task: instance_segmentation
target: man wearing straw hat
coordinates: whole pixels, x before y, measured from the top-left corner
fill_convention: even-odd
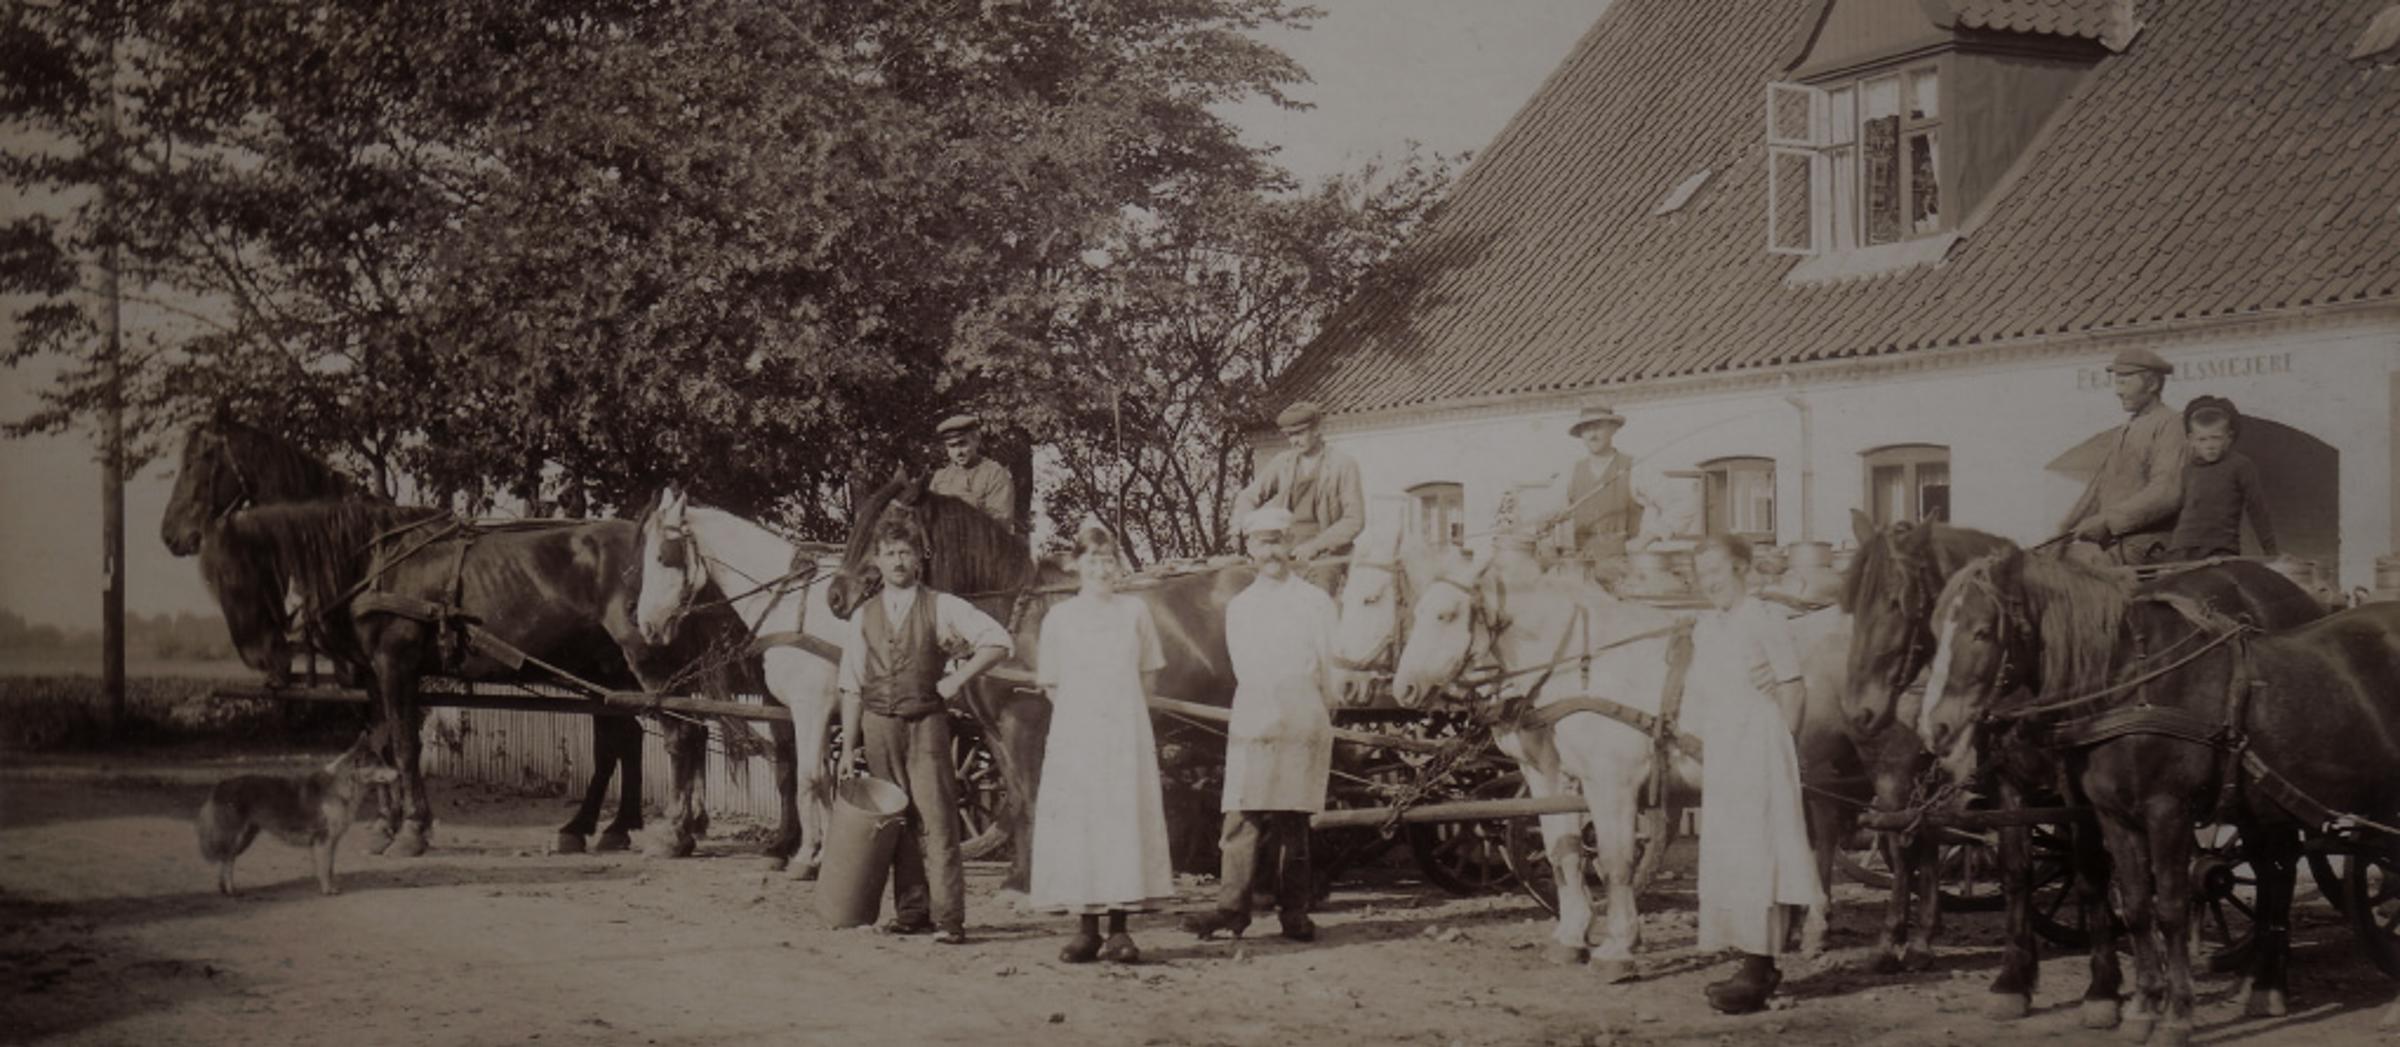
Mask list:
[[[1622,574],[1629,541],[1639,532],[1642,509],[1635,496],[1632,458],[1614,448],[1613,438],[1626,419],[1602,404],[1583,408],[1568,432],[1582,441],[1586,453],[1557,476],[1549,490],[1549,504],[1556,508],[1537,523],[1537,532],[1547,532],[1561,524],[1572,522],[1570,554],[1583,561],[1592,576],[1612,585]]]
[[[2063,524],[2061,538],[2072,538],[2066,555],[2087,564],[2137,566],[2161,561],[2172,536],[2181,502],[2181,479],[2187,456],[2181,414],[2163,404],[2160,393],[2173,367],[2150,350],[2135,348],[2119,352],[2109,366],[2114,392],[2129,418],[2113,435],[2107,455]]]
[[[1279,507],[1291,514],[1287,534],[1290,555],[1312,582],[1330,592],[1338,590],[1343,566],[1332,558],[1347,556],[1365,521],[1365,504],[1358,466],[1352,458],[1326,445],[1321,429],[1322,410],[1315,403],[1300,401],[1280,412],[1275,422],[1292,447],[1270,461],[1234,499],[1231,518],[1240,522],[1261,506]]]
[[[1317,930],[1307,914],[1315,891],[1308,845],[1311,814],[1323,809],[1334,739],[1329,710],[1338,694],[1332,648],[1338,609],[1330,596],[1296,574],[1289,546],[1292,513],[1271,505],[1248,514],[1242,524],[1249,553],[1259,566],[1255,581],[1226,605],[1226,638],[1237,685],[1232,703],[1223,794],[1220,891],[1215,909],[1186,918],[1184,928],[1205,940],[1224,930],[1238,935],[1250,924],[1251,890],[1262,860],[1277,871],[1277,895],[1282,937],[1297,941],[1313,941]]]

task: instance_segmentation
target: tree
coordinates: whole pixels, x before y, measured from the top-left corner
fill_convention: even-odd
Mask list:
[[[1262,397],[1341,305],[1394,272],[1390,262],[1409,236],[1433,211],[1460,159],[1412,153],[1399,162],[1333,178],[1304,194],[1272,194],[1210,186],[1165,198],[1153,208],[1119,217],[1100,246],[1084,258],[1086,280],[1058,317],[1053,346],[1012,364],[1023,377],[1011,412],[1040,432],[1064,480],[1047,493],[1047,508],[1058,533],[1071,533],[1076,520],[1096,514],[1148,558],[1200,556],[1234,551],[1229,505],[1252,473],[1246,431],[1262,424]]]
[[[76,265],[101,243],[97,217],[73,193],[113,183],[133,202],[117,235],[138,293],[191,315],[192,330],[160,333],[131,367],[134,432],[148,450],[176,420],[219,403],[363,469],[387,496],[409,479],[439,499],[624,506],[664,479],[680,479],[712,501],[821,534],[837,526],[845,480],[885,472],[947,410],[1014,394],[1016,363],[1046,354],[1060,319],[1095,298],[1084,253],[1123,234],[1123,215],[1280,189],[1281,175],[1210,111],[1218,102],[1279,91],[1302,73],[1248,31],[1310,16],[1280,0],[858,0],[793,7],[742,0],[439,0],[370,6],[314,0],[105,0],[12,8],[0,17],[0,104],[24,134],[0,158],[0,175],[23,192],[66,192],[66,206],[0,230],[0,289],[28,295],[11,364],[42,355],[68,364],[17,432],[60,430],[93,408],[91,327]],[[96,149],[105,86],[90,72],[111,40],[123,57],[124,161]]]

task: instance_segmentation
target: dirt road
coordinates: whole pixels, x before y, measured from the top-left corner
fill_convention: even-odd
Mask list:
[[[1690,897],[1670,886],[1649,896],[1642,982],[1603,987],[1586,970],[1542,963],[1543,914],[1521,897],[1450,898],[1395,871],[1335,894],[1318,944],[1197,942],[1171,929],[1172,913],[1141,917],[1133,928],[1150,961],[1136,969],[1059,964],[1063,920],[1010,913],[993,900],[999,868],[978,866],[969,875],[974,942],[961,948],[818,927],[809,886],[766,874],[758,857],[721,825],[700,858],[668,862],[627,855],[544,855],[560,805],[438,782],[437,851],[413,861],[366,856],[357,835],[344,842],[338,898],[317,895],[304,851],[263,839],[240,864],[241,897],[222,899],[196,852],[189,819],[210,781],[250,765],[186,760],[36,761],[6,756],[0,790],[0,1041],[82,1044],[455,1044],[1002,1043],[1171,1045],[1724,1043],[1879,1044],[2087,1042],[2071,1006],[2084,985],[2081,957],[2049,959],[2031,1018],[1998,1027],[1976,1012],[1996,957],[1996,915],[1953,918],[1935,972],[1887,977],[1862,973],[1876,913],[1859,887],[1844,887],[1830,950],[1787,971],[1787,1008],[1739,1019],[1709,1013],[1699,991],[1729,965],[1694,953]],[[2300,914],[2291,1017],[2239,1020],[2229,978],[2206,981],[2201,1043],[2375,1043],[2378,1012],[2393,994],[2320,901]],[[1185,907],[1205,905],[1205,889],[1186,883]]]

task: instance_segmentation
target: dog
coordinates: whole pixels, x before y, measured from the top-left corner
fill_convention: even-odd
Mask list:
[[[220,781],[200,809],[196,824],[202,858],[217,864],[219,893],[232,896],[234,860],[248,848],[262,829],[291,844],[310,846],[320,890],[325,895],[339,894],[333,872],[335,850],[353,820],[355,809],[367,786],[389,784],[399,779],[398,771],[383,762],[371,744],[371,736],[362,736],[350,749],[319,770],[300,776],[241,775]]]

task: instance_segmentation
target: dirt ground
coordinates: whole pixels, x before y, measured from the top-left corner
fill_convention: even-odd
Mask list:
[[[316,894],[305,851],[263,838],[238,867],[243,895],[222,899],[196,851],[190,820],[209,782],[261,760],[0,758],[0,1041],[74,1044],[997,1043],[1177,1045],[1750,1043],[1873,1044],[2117,1042],[2077,1029],[2073,1005],[2085,982],[2080,956],[2049,958],[2032,1017],[1996,1026],[1977,1012],[1997,956],[1995,914],[1950,918],[1938,967],[1925,975],[1875,976],[1863,971],[1878,910],[1863,888],[1844,885],[1827,954],[1789,966],[1781,1009],[1738,1019],[1711,1014],[1699,993],[1730,964],[1695,952],[1688,879],[1646,898],[1644,979],[1626,986],[1600,985],[1587,969],[1543,963],[1544,914],[1519,895],[1455,899],[1390,868],[1335,892],[1313,946],[1266,939],[1202,944],[1172,929],[1173,913],[1138,917],[1134,930],[1149,959],[1137,968],[1059,964],[1064,920],[1011,913],[994,900],[999,866],[973,866],[969,881],[973,943],[961,948],[820,927],[809,885],[770,875],[737,828],[720,824],[699,858],[544,854],[562,803],[437,782],[436,851],[410,861],[366,855],[361,833],[344,841],[338,898]],[[2242,1020],[2230,978],[2206,980],[2199,1043],[2379,1043],[2378,1014],[2394,993],[2349,940],[2347,926],[2310,893],[2299,913],[2291,1016]],[[1181,908],[1205,906],[1206,886],[1186,881]]]

